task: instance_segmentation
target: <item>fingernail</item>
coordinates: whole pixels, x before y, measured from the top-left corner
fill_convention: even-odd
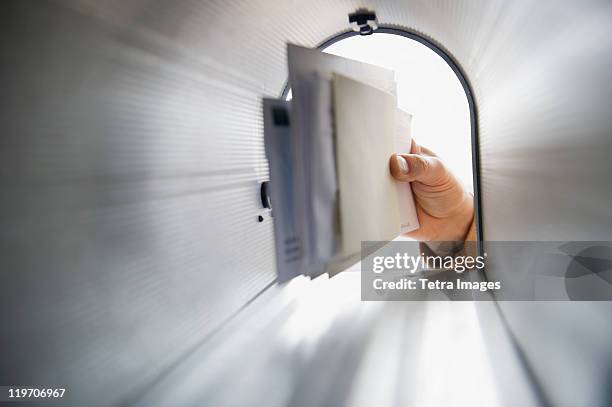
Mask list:
[[[405,174],[409,172],[409,168],[406,159],[399,155],[396,155],[396,158],[398,166],[401,172]]]

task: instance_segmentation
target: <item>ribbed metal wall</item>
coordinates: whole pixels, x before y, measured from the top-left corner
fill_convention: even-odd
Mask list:
[[[259,224],[258,186],[268,176],[261,134],[260,100],[265,88],[244,66],[233,68],[211,54],[179,44],[143,28],[139,22],[125,27],[113,18],[94,17],[59,4],[34,1],[2,4],[2,148],[0,155],[2,200],[0,213],[2,253],[0,300],[4,324],[0,338],[0,384],[66,384],[76,405],[112,405],[138,394],[156,377],[181,358],[275,278],[271,218]],[[163,12],[163,4],[150,4],[138,16],[143,22],[168,27],[154,11]]]
[[[2,147],[0,151],[1,289],[3,333],[0,337],[2,383],[54,383],[60,378],[74,389],[76,399],[103,405],[131,400],[274,279],[271,221],[258,222],[257,184],[268,176],[261,135],[260,96],[279,94],[286,79],[285,42],[311,46],[347,28],[347,14],[362,5],[375,10],[381,23],[401,25],[441,44],[462,65],[475,92],[479,116],[484,235],[488,239],[612,239],[610,171],[612,83],[612,3],[605,1],[324,1],[182,1],[138,0],[42,1],[3,1],[1,8]],[[533,346],[524,342],[539,374],[547,371]],[[519,332],[524,325],[524,311],[513,322]],[[588,311],[602,317],[604,309],[600,306]],[[544,313],[546,319],[558,314],[553,309]],[[595,341],[606,337],[594,332]]]

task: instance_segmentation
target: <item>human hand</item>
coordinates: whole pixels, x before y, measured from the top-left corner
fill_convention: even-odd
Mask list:
[[[396,180],[404,182],[412,182],[412,187],[420,228],[414,231],[406,233],[405,236],[421,241],[450,241],[473,240],[474,202],[473,196],[465,191],[464,187],[433,152],[425,147],[417,145],[413,139],[410,154],[395,154],[390,159],[390,170],[392,175]]]

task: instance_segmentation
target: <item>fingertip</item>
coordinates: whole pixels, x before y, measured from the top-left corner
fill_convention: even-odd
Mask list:
[[[396,163],[401,174],[406,174],[409,172],[409,168],[407,160],[401,155],[396,155]]]
[[[390,159],[390,171],[392,176],[400,181],[404,180],[409,171],[409,167],[407,161],[403,156],[398,154],[394,154]]]
[[[420,147],[416,142],[414,138],[411,139],[411,144],[410,153],[413,154],[418,154],[420,151]]]

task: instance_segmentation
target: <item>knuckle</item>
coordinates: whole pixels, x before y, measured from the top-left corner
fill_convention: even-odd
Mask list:
[[[444,163],[440,158],[436,157],[431,157],[433,158],[430,158],[432,167],[438,169],[445,169],[445,167]]]
[[[417,170],[420,172],[427,172],[430,166],[430,162],[426,159],[422,157],[418,157],[417,163],[418,161],[418,166]]]

